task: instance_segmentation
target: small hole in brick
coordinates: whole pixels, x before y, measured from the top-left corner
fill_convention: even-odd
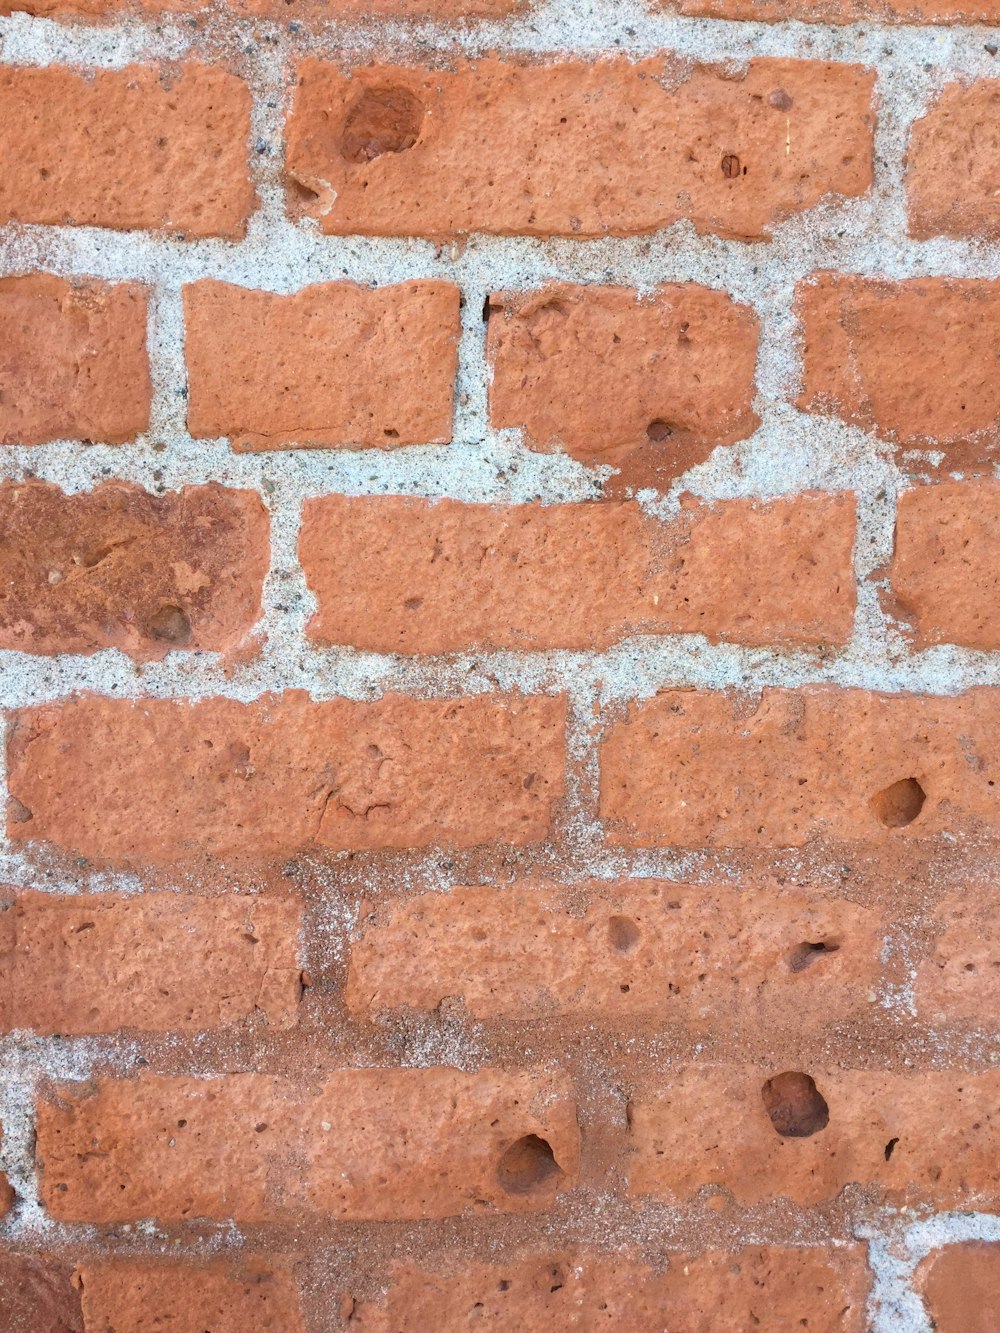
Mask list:
[[[33,812],[15,797],[11,796],[8,800],[8,814],[9,822],[16,824],[30,822],[33,818]]]
[[[174,605],[164,605],[151,616],[147,624],[147,632],[153,639],[183,647],[191,641],[191,627],[189,619],[182,609]]]
[[[655,443],[660,443],[670,438],[673,434],[673,429],[667,421],[660,419],[654,419],[647,427],[646,433],[649,441]]]
[[[839,943],[833,940],[811,942],[805,941],[795,946],[787,956],[787,965],[790,971],[797,973],[808,968],[823,955],[837,952],[840,947]]]
[[[926,799],[926,794],[917,779],[911,777],[899,780],[875,795],[871,800],[870,806],[877,819],[885,826],[891,828],[905,827],[915,821],[920,814]]]
[[[892,1156],[895,1148],[899,1141],[899,1137],[892,1137],[887,1143],[884,1150],[884,1157],[886,1162],[888,1162]]]
[[[418,98],[407,88],[366,88],[351,108],[345,120],[341,143],[342,156],[349,161],[360,163],[372,160],[384,154],[402,152],[412,147],[418,139],[424,119],[424,108]]]
[[[563,1174],[547,1141],[533,1133],[516,1140],[506,1151],[500,1161],[497,1174],[499,1183],[506,1192],[513,1194],[529,1194],[555,1183]]]
[[[809,1137],[824,1129],[829,1124],[829,1108],[811,1076],[801,1072],[788,1071],[777,1075],[762,1086],[762,1098],[765,1109],[776,1132],[783,1137]]]
[[[383,435],[388,438],[395,439],[399,439],[399,431],[394,428],[385,428],[383,431]]]
[[[637,946],[641,937],[641,933],[635,921],[627,916],[615,915],[608,919],[608,934],[610,945],[615,951],[626,954],[632,952]]]

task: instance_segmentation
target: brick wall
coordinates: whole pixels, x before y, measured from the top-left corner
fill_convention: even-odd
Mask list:
[[[1000,619],[1000,5],[994,0],[453,0],[3,0],[0,22],[0,673],[6,814],[0,875],[0,1333],[526,1330],[993,1333],[1000,1321]]]

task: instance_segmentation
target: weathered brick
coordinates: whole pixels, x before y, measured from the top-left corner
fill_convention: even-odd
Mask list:
[[[419,1069],[346,1069],[305,1086],[267,1075],[234,1074],[218,1079],[159,1077],[104,1081],[95,1086],[65,1085],[39,1100],[37,1143],[43,1202],[53,1217],[65,1221],[113,1222],[152,1216],[165,1220],[204,1218],[241,1221],[296,1220],[305,1213],[359,1220],[442,1218],[474,1209],[527,1213],[546,1208],[574,1181],[578,1168],[579,1138],[574,1104],[560,1081],[543,1074],[486,1070],[471,1074],[443,1067]]]
[[[872,180],[872,73],[858,65],[778,59],[751,60],[741,77],[708,65],[692,69],[663,57],[634,62],[623,58],[545,63],[463,60],[444,68],[379,65],[351,70],[316,60],[302,61],[288,133],[287,171],[291,207],[329,233],[441,236],[469,232],[592,236],[648,232],[687,217],[701,231],[746,238],[765,237],[777,222],[831,195],[861,196]]]
[[[147,288],[135,283],[111,284],[91,279],[64,279],[46,273],[0,278],[0,444],[38,444],[62,438],[117,444],[135,439],[149,424],[151,386],[146,344]]]
[[[0,484],[0,648],[45,654],[94,652],[115,647],[140,660],[161,658],[173,649],[220,650],[237,646],[261,615],[262,588],[269,562],[268,514],[257,492],[232,490],[215,483],[157,496],[125,482],[108,482],[89,492],[66,494],[53,484],[33,481]]]
[[[491,364],[490,411],[494,426],[522,428],[527,442],[535,449],[565,451],[585,463],[621,466],[642,481],[667,479],[704,460],[714,447],[749,437],[759,424],[752,406],[759,322],[751,308],[734,303],[727,294],[690,283],[663,286],[647,297],[623,288],[552,285],[535,292],[490,296],[487,349]]]
[[[596,884],[571,888],[527,883],[510,888],[474,887],[427,893],[378,909],[362,904],[358,937],[352,945],[347,992],[348,1007],[358,1012],[406,1007],[433,1012],[446,997],[460,997],[475,1018],[529,1021],[569,1015],[609,1027],[640,1019],[710,1029],[717,1025],[795,1026],[825,1031],[830,1023],[869,1011],[867,996],[879,976],[883,929],[877,914],[845,901],[816,899],[786,890],[706,890],[657,881],[636,881],[612,886]]]
[[[680,0],[679,10],[682,14],[762,22],[798,21],[839,24],[862,22],[893,22],[919,24],[997,23],[1000,19],[1000,5],[997,0]]]
[[[0,1254],[0,1312],[4,1333],[85,1333],[79,1292],[72,1282],[72,1264],[50,1255],[12,1252],[8,1250]]]
[[[931,1252],[916,1271],[914,1285],[922,1297],[936,1333],[994,1333],[1000,1325],[1000,1244],[972,1241],[947,1246]]]
[[[917,964],[914,995],[918,1013],[924,1021],[938,1026],[953,1023],[992,1026],[1000,1001],[1000,905],[993,896],[969,889],[946,897],[928,918],[938,931],[930,955]]]
[[[82,1308],[88,1330],[116,1329],[123,1333],[151,1333],[177,1329],[179,1333],[205,1328],[213,1333],[305,1333],[297,1290],[291,1271],[255,1260],[215,1260],[205,1263],[147,1262],[97,1259],[80,1264],[76,1274],[82,1289]]]
[[[350,1325],[361,1333],[425,1333],[430,1329],[459,1329],[469,1326],[470,1310],[486,1326],[512,1330],[617,1329],[631,1333],[743,1333],[752,1327],[776,1331],[808,1326],[810,1333],[863,1333],[867,1282],[863,1248],[853,1247],[751,1247],[733,1252],[708,1250],[698,1255],[669,1253],[661,1270],[625,1258],[578,1251],[509,1258],[502,1264],[478,1264],[441,1274],[406,1263],[395,1266],[385,1298],[351,1303]]]
[[[85,1034],[131,1027],[146,1030],[199,1030],[236,1023],[259,1008],[273,1027],[293,1024],[301,986],[297,959],[298,905],[295,901],[237,897],[203,898],[171,893],[129,896],[23,893],[0,915],[0,1030],[27,1029],[38,1033]]]
[[[637,1095],[628,1112],[632,1154],[628,1187],[632,1196],[651,1195],[667,1200],[687,1200],[705,1185],[728,1190],[743,1205],[781,1196],[806,1206],[833,1199],[849,1184],[859,1184],[893,1205],[930,1204],[940,1208],[995,1208],[1000,1197],[1000,1171],[995,1150],[1000,1101],[1000,1074],[929,1070],[903,1074],[835,1068],[800,1070],[727,1066],[672,1067],[661,1088]]]
[[[12,806],[8,813],[10,835],[20,841],[46,841],[93,859],[164,866],[199,857],[270,857],[318,847],[349,849],[537,842],[545,837],[563,788],[565,703],[560,698],[493,696],[423,701],[392,694],[369,704],[340,699],[317,703],[299,690],[245,704],[219,697],[191,703],[151,699],[137,702],[88,696],[15,713],[8,750]]]
[[[851,633],[855,599],[852,566],[855,511],[853,496],[816,494],[764,503],[740,500],[711,505],[686,498],[680,518],[667,522],[646,516],[636,503],[498,506],[392,497],[325,496],[305,501],[299,555],[319,608],[308,629],[313,639],[385,652],[438,653],[473,648],[603,648],[634,633],[692,633],[749,644],[846,642]]]
[[[894,551],[890,574],[892,612],[912,625],[915,646],[922,648],[944,642],[988,650],[1000,647],[1000,630],[993,611],[1000,588],[1000,485],[993,479],[979,479],[962,483],[948,481],[904,491],[898,501]]]
[[[470,17],[502,17],[514,14],[528,7],[532,0],[294,0],[295,22],[321,22],[332,19],[349,20],[375,16],[400,19],[429,18],[446,21]],[[209,8],[209,0],[0,0],[0,16],[23,11],[44,17],[95,16],[140,12],[155,14],[180,10],[188,12]],[[288,0],[225,0],[224,6],[239,14],[287,20],[290,11]]]
[[[0,70],[0,221],[104,226],[119,229],[165,229],[193,237],[216,235],[233,238],[241,237],[255,198],[248,173],[250,91],[241,80],[221,69],[192,63],[175,73],[137,65],[114,71],[79,71],[54,65],[36,68],[6,67]]]
[[[413,444],[448,443],[452,433],[452,402],[459,328],[459,289],[448,282],[418,281],[371,289],[351,283],[329,283],[308,287],[291,295],[277,295],[205,279],[184,288],[186,351],[189,381],[188,427],[195,437],[229,436],[236,450],[337,446],[393,448]]]
[[[601,814],[616,842],[642,846],[800,846],[818,837],[878,845],[896,845],[899,839],[971,834],[996,836],[1000,829],[1000,715],[997,690],[981,687],[953,697],[890,695],[835,688],[765,689],[756,704],[729,693],[669,690],[633,707],[625,719],[612,725],[601,749]]]
[[[920,239],[936,235],[967,236],[992,240],[1000,239],[1000,193],[996,187],[1000,170],[1000,79],[982,79],[968,85],[948,84],[927,114],[916,122],[911,133],[906,160],[906,185],[910,234]],[[992,22],[1000,22],[1000,9],[994,0]]]
[[[921,278],[898,282],[822,272],[798,287],[798,309],[805,336],[803,392],[797,405],[806,411],[836,414],[848,422],[905,444],[969,445],[984,453],[1000,445],[1000,377],[997,373],[996,347],[1000,334],[1000,280]]]
[[[0,1171],[0,1218],[3,1218],[10,1210],[14,1201],[14,1192],[7,1179],[6,1175]],[[0,1125],[0,1144],[2,1144],[3,1136],[3,1129]]]

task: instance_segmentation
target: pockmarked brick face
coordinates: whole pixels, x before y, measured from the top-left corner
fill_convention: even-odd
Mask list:
[[[13,1333],[30,1330],[40,1333],[85,1333],[79,1288],[73,1283],[73,1264],[61,1256],[8,1249],[0,1255],[0,1306],[6,1326]]]
[[[997,0],[680,0],[679,11],[686,15],[764,22],[800,21],[819,24],[874,23],[901,24],[996,24],[1000,19],[1000,5]]]
[[[529,7],[531,0],[297,0],[294,7],[295,19],[320,24],[329,19],[356,20],[371,17],[390,19],[435,19],[441,21],[453,21],[468,18],[498,18],[515,14]],[[45,17],[88,17],[129,15],[138,10],[153,16],[166,13],[201,11],[209,7],[208,0],[133,0],[0,0],[0,15],[23,12]],[[290,11],[286,0],[225,0],[225,10],[235,15],[286,20]]]
[[[933,1251],[919,1267],[915,1277],[915,1284],[934,1327],[940,1333],[989,1333],[1000,1322],[1000,1244],[974,1241],[948,1245]]]
[[[925,115],[916,121],[910,138],[906,160],[906,184],[910,235],[923,239],[939,235],[996,241],[1000,236],[1000,199],[996,185],[1000,162],[1000,79],[981,79],[966,85],[958,83],[947,85]],[[1000,12],[994,4],[993,23],[1000,22]]]
[[[811,208],[828,196],[858,197],[869,189],[872,177],[872,73],[861,66],[792,60],[752,59],[740,77],[707,65],[684,69],[669,57],[643,60],[457,61],[447,70],[388,64],[349,70],[314,59],[301,61],[289,128],[286,164],[289,207],[330,234],[449,236],[467,233],[586,236],[639,234],[688,218],[699,231],[746,239],[766,237],[782,219]]]
[[[917,965],[914,985],[914,1002],[920,1015],[935,1025],[955,1024],[990,1029],[1000,1000],[1000,906],[995,895],[966,891],[947,894],[930,915],[930,924],[936,933],[929,954]]]

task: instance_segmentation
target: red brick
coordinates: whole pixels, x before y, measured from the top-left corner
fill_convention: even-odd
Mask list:
[[[243,81],[218,68],[189,63],[176,73],[138,65],[115,71],[78,71],[57,66],[0,68],[0,149],[0,222],[94,225],[120,229],[166,229],[192,238],[206,236],[242,237],[254,199],[247,166],[250,94]]]
[[[494,426],[522,428],[531,448],[565,451],[584,463],[623,466],[640,481],[667,479],[704,460],[715,446],[729,444],[753,434],[759,420],[752,408],[759,322],[751,308],[734,303],[727,294],[689,283],[663,286],[647,297],[623,288],[552,285],[534,293],[492,295],[486,347],[491,364],[490,411]]]
[[[695,1066],[672,1068],[659,1089],[637,1095],[629,1114],[632,1153],[629,1180],[630,1193],[673,1201],[690,1199],[705,1185],[730,1191],[738,1203],[748,1205],[779,1196],[805,1206],[836,1198],[848,1184],[859,1184],[893,1205],[927,1204],[944,1209],[995,1208],[1000,1198],[1000,1174],[995,1149],[1000,1100],[1000,1072],[923,1071],[905,1074],[832,1068],[794,1070],[778,1067]],[[814,1081],[809,1097],[791,1098],[786,1081],[777,1083],[785,1116],[780,1133],[766,1108],[764,1088],[787,1074]]]
[[[37,1147],[43,1204],[58,1221],[114,1222],[153,1216],[165,1220],[204,1218],[242,1222],[295,1219],[310,1214],[357,1220],[443,1218],[471,1208],[528,1213],[547,1208],[577,1176],[579,1141],[574,1104],[559,1081],[544,1075],[486,1070],[471,1074],[443,1067],[419,1069],[346,1069],[305,1086],[267,1075],[234,1074],[218,1079],[159,1077],[62,1086],[39,1102]]]
[[[72,1265],[53,1256],[12,1252],[8,1250],[0,1254],[0,1311],[4,1333],[85,1333],[79,1293],[72,1281]]]
[[[146,346],[147,289],[139,284],[110,284],[91,279],[63,279],[46,273],[0,278],[0,444],[37,444],[67,437],[113,444],[134,440],[149,424],[151,386]]]
[[[1000,172],[1000,79],[983,79],[966,86],[957,83],[946,86],[932,108],[913,126],[906,159],[906,184],[910,234],[920,239],[940,234],[1000,240],[1000,194],[996,188]],[[1000,22],[1000,7],[992,0],[992,22]]]
[[[326,233],[440,236],[476,231],[505,234],[597,236],[649,232],[688,217],[699,230],[748,239],[766,236],[778,221],[833,195],[861,196],[872,182],[872,74],[861,66],[793,60],[751,60],[742,77],[709,65],[691,69],[670,57],[633,62],[625,58],[545,63],[457,60],[447,68],[375,65],[346,72],[335,64],[303,60],[288,135],[287,171],[292,209],[315,220]]]
[[[801,846],[815,837],[893,847],[906,840],[930,837],[998,834],[1000,827],[1000,771],[1000,716],[997,690],[982,687],[954,697],[890,695],[838,688],[765,689],[757,703],[724,692],[666,691],[632,707],[625,719],[611,726],[601,750],[601,813],[617,842],[641,846]]]
[[[0,1030],[25,1029],[44,1034],[89,1034],[133,1027],[144,1030],[200,1030],[238,1022],[259,1008],[272,1026],[285,1027],[294,1023],[301,976],[296,962],[299,907],[295,901],[254,898],[201,898],[171,893],[128,896],[24,893],[0,916]]]
[[[973,447],[981,454],[1000,445],[1000,380],[996,367],[996,347],[1000,334],[1000,282],[968,279],[924,278],[895,282],[822,272],[798,287],[798,308],[805,332],[804,389],[797,406],[807,411],[836,414],[849,422],[902,444],[921,445],[928,442]]]
[[[257,1260],[213,1260],[207,1263],[141,1262],[96,1259],[80,1265],[76,1273],[82,1289],[82,1307],[88,1330],[116,1329],[123,1333],[157,1333],[164,1329],[185,1333],[210,1329],[212,1333],[305,1333],[295,1281],[288,1269],[267,1267]]]
[[[991,1024],[1000,1004],[1000,904],[993,895],[970,889],[949,896],[941,902],[929,918],[938,931],[929,955],[917,965],[914,993],[918,1014],[924,1021],[937,1026],[953,1023],[974,1025]]]
[[[0,648],[46,654],[94,652],[114,647],[139,660],[160,659],[173,649],[222,650],[240,645],[261,615],[261,594],[270,556],[267,512],[257,492],[231,490],[215,483],[157,496],[125,482],[108,482],[91,491],[67,495],[53,484],[33,481],[0,484]]]
[[[330,446],[393,448],[413,444],[448,443],[452,433],[452,405],[459,327],[459,288],[445,282],[417,281],[372,289],[349,283],[321,283],[285,297],[205,279],[184,288],[189,396],[188,426],[194,437],[230,436],[237,451]]]
[[[998,0],[681,0],[679,10],[681,14],[763,22],[798,21],[839,24],[862,22],[894,22],[920,24],[997,23],[1000,19]]]
[[[305,502],[299,555],[319,608],[308,629],[312,639],[386,652],[439,653],[474,648],[602,648],[635,633],[692,633],[749,644],[846,642],[851,633],[855,600],[852,561],[855,519],[854,497],[813,494],[766,503],[739,500],[712,505],[686,498],[681,518],[667,522],[645,516],[636,503],[497,506],[393,497],[325,496]]]
[[[0,1171],[0,1218],[4,1218],[13,1205],[15,1197],[14,1192],[4,1173]],[[0,1126],[0,1144],[2,1144],[3,1135],[2,1126]],[[4,1290],[0,1285],[0,1291]]]
[[[745,1333],[750,1327],[776,1331],[808,1326],[809,1333],[863,1333],[867,1282],[863,1248],[853,1246],[824,1249],[817,1247],[750,1247],[732,1252],[709,1250],[698,1255],[668,1254],[661,1270],[624,1258],[577,1251],[508,1259],[502,1264],[478,1264],[441,1273],[423,1270],[412,1264],[396,1264],[385,1298],[353,1303],[349,1325],[363,1333],[426,1333],[428,1329],[453,1330],[470,1327],[470,1310],[483,1325],[512,1330],[615,1329],[633,1333]]]
[[[502,17],[524,11],[532,0],[296,0],[293,13],[297,22],[322,22],[329,19],[360,19],[372,16],[407,19],[428,17],[442,21],[471,17]],[[112,15],[137,11],[150,14],[199,11],[209,7],[210,0],[63,0],[0,0],[0,15],[22,12],[48,17]],[[225,0],[224,7],[241,14],[287,20],[289,13],[288,0]]]
[[[382,907],[361,906],[359,936],[352,945],[346,1002],[355,1012],[408,1007],[433,1012],[446,997],[460,997],[476,1020],[536,1021],[566,1015],[611,1028],[637,1019],[711,1029],[718,1025],[794,1026],[825,1031],[831,1022],[864,1015],[870,1008],[866,996],[879,978],[883,928],[877,914],[845,901],[819,899],[786,890],[704,890],[658,881],[636,881],[614,885],[593,884],[571,888],[529,883],[507,888],[474,887],[427,893]]]
[[[922,648],[946,642],[986,650],[1000,648],[1000,627],[995,626],[994,606],[1000,591],[1000,483],[993,479],[979,479],[965,483],[943,482],[902,492],[898,502],[894,553],[890,572],[892,613],[912,624],[915,647]]]
[[[994,1333],[1000,1325],[1000,1245],[983,1242],[968,1242],[952,1245],[933,1251],[917,1269],[914,1285],[922,1296],[936,1333]]]
[[[10,835],[17,840],[46,841],[94,859],[165,866],[200,857],[270,857],[322,846],[339,850],[493,843],[527,844],[544,839],[563,788],[565,702],[558,698],[487,696],[453,700],[416,700],[392,694],[370,704],[340,699],[316,704],[299,690],[245,704],[220,697],[190,702],[149,699],[141,702],[85,697],[16,713],[9,745],[10,789],[15,801],[8,816]]]

